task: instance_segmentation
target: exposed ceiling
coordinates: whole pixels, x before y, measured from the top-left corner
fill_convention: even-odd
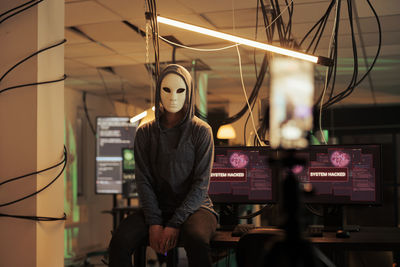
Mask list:
[[[65,33],[67,40],[65,48],[65,67],[68,78],[65,83],[67,87],[99,95],[105,95],[115,100],[122,101],[144,108],[150,107],[152,97],[150,77],[145,67],[147,50],[150,62],[154,62],[153,48],[150,41],[146,47],[146,40],[134,28],[146,31],[145,8],[145,0],[65,0]],[[355,90],[353,94],[340,103],[347,104],[373,104],[400,103],[400,13],[400,2],[396,0],[377,1],[371,1],[379,16],[382,28],[382,44],[380,56],[369,78],[365,79]],[[255,40],[255,32],[257,0],[157,0],[157,11],[160,15]],[[208,74],[208,102],[210,108],[222,106],[229,102],[238,102],[245,103],[240,81],[237,50],[233,48],[217,52],[200,52],[179,48],[176,52],[176,61],[189,66],[195,61],[197,66],[208,66],[208,70],[198,70]],[[372,12],[365,0],[354,1],[356,13],[354,17],[357,39],[360,76],[366,71],[366,63],[370,65],[378,47],[378,27]],[[323,14],[331,1],[327,0],[293,0],[294,6],[292,21],[292,31],[295,38],[299,41]],[[340,22],[339,67],[336,87],[340,90],[344,90],[351,79],[353,66],[350,29],[346,12],[346,3],[342,0],[343,10]],[[232,45],[214,38],[159,24],[159,32],[160,36],[172,36],[183,45],[200,48],[214,48]],[[245,84],[249,93],[256,81],[253,50],[241,46],[240,50]],[[332,14],[315,55],[327,56],[334,18]],[[160,40],[160,59],[163,63],[172,61],[172,46]],[[257,40],[266,41],[261,19],[259,19]],[[264,55],[261,51],[255,53],[256,64],[258,68]],[[268,95],[267,78],[260,93],[262,98]],[[317,67],[317,74],[322,81],[326,67]],[[316,91],[321,91],[322,83],[317,81]],[[289,15],[285,11],[283,17],[286,22]],[[283,7],[285,1],[279,0]],[[374,101],[371,87],[375,93]]]

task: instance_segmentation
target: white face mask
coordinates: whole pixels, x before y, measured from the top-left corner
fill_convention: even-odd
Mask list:
[[[187,88],[183,78],[176,74],[170,73],[165,76],[162,81],[160,91],[162,104],[167,111],[171,113],[176,113],[182,109],[184,105],[186,97],[186,92]]]

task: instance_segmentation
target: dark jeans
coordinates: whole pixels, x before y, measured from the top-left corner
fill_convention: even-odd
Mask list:
[[[210,251],[210,241],[216,231],[217,221],[215,215],[206,209],[200,208],[187,219],[180,229],[179,239],[182,243],[187,254],[189,265],[191,267],[197,266],[202,267],[212,266]],[[132,253],[140,246],[148,244],[148,225],[145,224],[143,211],[141,210],[130,215],[125,219],[121,223],[111,239],[109,250],[109,267],[132,267]]]

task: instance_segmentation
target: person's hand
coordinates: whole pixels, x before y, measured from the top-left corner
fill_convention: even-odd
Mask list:
[[[168,251],[173,248],[177,245],[179,233],[179,229],[171,227],[165,227],[162,233],[162,237],[161,237],[159,246],[163,254],[164,254]]]
[[[156,251],[158,253],[162,253],[162,251],[159,245],[163,235],[163,226],[159,225],[151,225],[149,228],[149,239],[150,247]]]

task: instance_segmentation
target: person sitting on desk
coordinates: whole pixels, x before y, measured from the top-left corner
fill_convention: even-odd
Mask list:
[[[217,224],[217,213],[213,210],[213,206],[208,194],[209,181],[213,160],[214,147],[211,127],[194,115],[193,83],[190,74],[183,66],[173,64],[166,67],[162,72],[156,88],[155,105],[155,120],[140,126],[137,131],[135,139],[134,150],[136,165],[135,174],[141,210],[132,214],[122,221],[111,239],[109,251],[109,267],[120,267],[131,266],[131,256],[135,249],[149,242],[150,246],[158,253],[164,254],[177,245],[178,239],[182,241],[187,254],[189,266],[199,266],[203,267],[212,266],[209,243],[216,230]]]

